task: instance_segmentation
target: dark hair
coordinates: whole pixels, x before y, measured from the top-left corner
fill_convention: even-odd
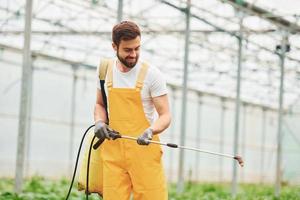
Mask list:
[[[122,21],[114,26],[112,32],[112,39],[113,43],[119,46],[121,40],[130,40],[134,39],[138,36],[141,36],[141,33],[139,28],[138,25],[133,22],[129,21]]]

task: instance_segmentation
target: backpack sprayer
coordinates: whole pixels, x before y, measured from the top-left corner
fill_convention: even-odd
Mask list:
[[[190,147],[178,145],[173,143],[167,143],[149,140],[149,144],[150,143],[158,145],[163,145],[172,148],[176,148],[190,150],[194,151],[199,152],[215,155],[231,158],[237,161],[240,166],[242,167],[244,166],[244,162],[241,156],[235,155],[226,154],[210,151],[197,148]],[[87,169],[86,190],[86,199],[88,199],[89,192],[88,188],[89,176],[89,169],[91,150],[93,146],[93,149],[96,149],[103,143],[104,139],[100,140],[99,140],[92,146],[93,143],[96,136],[94,136],[91,142],[88,155]],[[91,125],[85,132],[81,141],[78,152],[76,160],[75,166],[71,183],[66,199],[67,200],[68,199],[71,192],[75,177],[78,164],[79,157],[82,145],[85,137],[87,133],[94,125]],[[129,136],[123,135],[111,129],[109,131],[109,135],[112,140],[120,139],[120,138],[137,141],[138,138]]]

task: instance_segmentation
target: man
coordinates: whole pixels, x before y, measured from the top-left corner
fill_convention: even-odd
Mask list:
[[[166,83],[158,69],[143,62],[139,61],[140,48],[141,44],[141,35],[139,27],[135,23],[128,21],[123,21],[113,27],[112,34],[112,45],[117,57],[111,66],[108,66],[106,78],[106,91],[108,106],[109,125],[107,124],[105,107],[99,83],[97,93],[97,98],[94,112],[95,128],[95,135],[100,139],[106,138],[100,148],[101,156],[103,163],[103,198],[106,200],[129,200],[131,192],[135,200],[168,200],[167,188],[161,159],[162,151],[160,145],[149,144],[149,140],[159,140],[158,135],[169,126],[171,119],[167,94]],[[123,139],[111,140],[109,133],[109,127],[123,135],[133,136],[138,138],[137,142],[130,140]],[[159,117],[155,120],[155,109]]]

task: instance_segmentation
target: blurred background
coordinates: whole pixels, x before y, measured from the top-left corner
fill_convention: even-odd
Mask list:
[[[169,129],[160,135],[162,141],[169,142],[216,152],[241,155],[245,161],[245,167],[240,169],[232,159],[201,153],[165,148],[163,157],[166,174],[169,182],[178,183],[178,191],[184,181],[230,183],[234,194],[238,183],[257,183],[274,184],[275,193],[279,194],[281,183],[300,185],[300,27],[300,1],[294,0],[152,0],[145,1],[131,0],[21,0],[0,0],[0,177],[9,177],[19,179],[36,175],[52,178],[71,177],[80,141],[86,128],[93,123],[93,109],[96,97],[96,69],[101,58],[115,56],[111,46],[111,30],[114,24],[123,19],[132,20],[138,23],[142,31],[142,46],[141,59],[146,60],[160,69],[167,81],[173,121]]]

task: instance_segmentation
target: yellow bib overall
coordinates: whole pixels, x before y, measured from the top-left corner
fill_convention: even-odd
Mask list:
[[[104,200],[129,200],[131,192],[133,192],[134,200],[167,200],[168,196],[166,183],[161,159],[162,153],[161,147],[155,144],[143,145],[138,145],[136,141],[121,139],[115,140],[105,140],[102,145],[100,151],[103,163],[103,194]],[[141,90],[143,86],[144,79],[149,65],[143,64],[139,72],[135,88],[113,88],[113,75],[111,66],[108,67],[107,88],[108,86],[109,115],[110,127],[121,134],[136,137],[143,133],[150,125],[145,115],[141,98]],[[153,140],[159,141],[158,135],[154,135]]]
[[[89,174],[89,193],[94,193],[103,194],[103,183],[104,185],[104,200],[128,200],[132,190],[134,195],[134,200],[167,200],[167,189],[161,161],[162,152],[160,146],[151,144],[147,146],[140,146],[134,141],[130,141],[123,139],[118,139],[114,141],[106,141],[96,150],[92,149],[91,156]],[[145,116],[143,109],[140,92],[143,86],[143,83],[148,67],[147,65],[143,64],[139,73],[136,85],[136,88],[131,89],[115,88],[112,87],[112,61],[110,64],[104,63],[101,67],[102,72],[102,77],[105,77],[106,69],[109,69],[107,82],[109,98],[110,127],[124,135],[128,135],[137,137],[150,125]],[[90,134],[87,143],[85,155],[83,159],[78,182],[78,190],[86,190],[86,175],[88,151],[93,134]],[[158,136],[154,136],[153,140],[158,140]],[[93,144],[98,140],[96,139]]]

